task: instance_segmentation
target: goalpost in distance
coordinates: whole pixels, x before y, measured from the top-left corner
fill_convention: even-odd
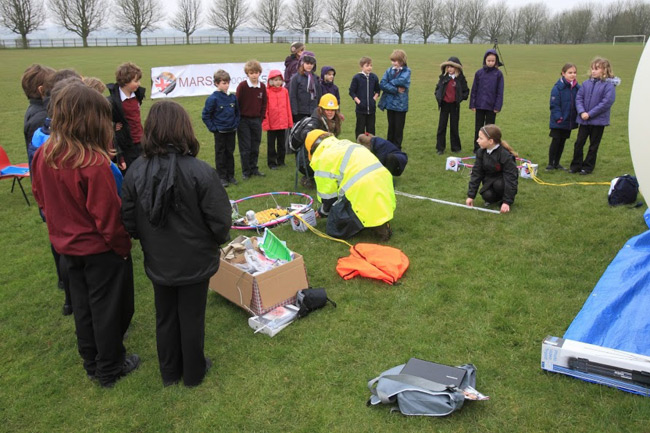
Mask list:
[[[617,35],[613,37],[613,45],[615,45],[618,38],[618,40],[628,38],[634,38],[642,41],[642,45],[645,45],[646,40],[646,36],[644,35]]]

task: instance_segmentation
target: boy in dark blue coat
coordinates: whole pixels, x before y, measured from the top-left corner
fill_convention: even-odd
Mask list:
[[[320,83],[321,83],[322,95],[327,94],[333,94],[336,98],[338,103],[340,104],[340,95],[338,85],[334,84],[334,80],[336,73],[335,69],[330,66],[324,66],[321,68]]]
[[[202,119],[209,130],[214,134],[215,148],[215,166],[218,172],[222,185],[227,188],[230,184],[236,185],[237,181],[234,176],[234,160],[235,138],[240,119],[239,107],[236,96],[228,93],[230,81],[230,75],[225,70],[219,70],[214,73],[214,83],[217,89],[214,93],[207,98],[202,114]]]
[[[560,165],[560,161],[566,141],[570,136],[572,130],[578,127],[576,119],[577,115],[576,106],[576,96],[580,86],[576,81],[577,69],[573,63],[566,63],[562,69],[561,76],[552,89],[550,99],[550,131],[549,135],[552,139],[549,149],[549,161],[546,171],[557,169],[564,170],[564,166]]]
[[[475,114],[475,125],[474,152],[475,154],[479,147],[476,141],[478,137],[479,130],[485,125],[490,124],[494,124],[496,120],[496,114],[501,111],[503,102],[504,78],[498,67],[503,65],[500,61],[497,52],[493,49],[488,49],[484,56],[482,68],[476,72],[471,90],[470,102],[469,107]]]
[[[371,134],[359,134],[356,141],[369,149],[393,176],[400,176],[404,170],[408,162],[408,155],[402,151],[389,141],[380,137],[376,137]]]
[[[375,134],[376,110],[376,101],[380,95],[380,91],[379,80],[376,74],[372,73],[372,58],[363,56],[359,62],[361,71],[353,76],[349,89],[349,94],[355,102],[356,123],[355,134],[357,136],[366,132],[370,134]]]

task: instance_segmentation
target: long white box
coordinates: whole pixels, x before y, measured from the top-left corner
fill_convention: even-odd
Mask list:
[[[624,391],[650,397],[650,357],[623,351],[551,336],[547,336],[542,343],[541,362],[541,369],[570,376],[590,382],[617,388]]]

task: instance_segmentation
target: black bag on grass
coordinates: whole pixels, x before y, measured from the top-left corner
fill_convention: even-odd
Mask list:
[[[636,177],[626,174],[612,180],[608,195],[608,202],[610,206],[615,206],[635,203],[638,195],[639,185]]]
[[[296,297],[298,308],[299,306],[298,318],[304,317],[313,311],[324,307],[328,301],[336,308],[336,303],[328,298],[324,288],[309,288],[298,291]]]

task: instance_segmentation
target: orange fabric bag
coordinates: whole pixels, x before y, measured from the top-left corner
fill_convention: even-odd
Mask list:
[[[409,266],[409,259],[400,249],[376,244],[360,243],[350,247],[351,256],[339,258],[336,269],[339,275],[346,280],[359,276],[380,280],[392,285],[402,276]]]

